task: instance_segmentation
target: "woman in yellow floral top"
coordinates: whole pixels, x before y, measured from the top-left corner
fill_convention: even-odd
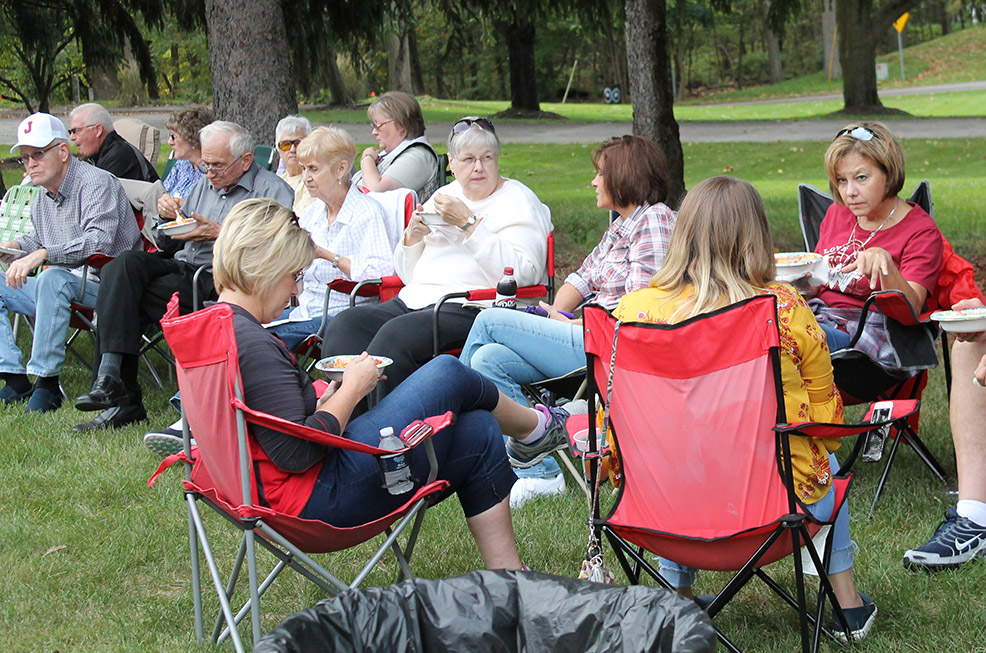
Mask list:
[[[690,191],[681,206],[663,267],[650,282],[650,287],[625,295],[613,313],[622,321],[676,323],[756,295],[770,293],[777,297],[784,401],[788,422],[812,421],[838,423],[843,422],[843,405],[833,383],[832,367],[825,336],[804,300],[790,285],[774,281],[773,245],[762,201],[752,184],[730,177],[717,177],[705,180]],[[838,448],[839,440],[796,437],[790,442],[796,491],[810,511],[824,516],[831,515],[834,505],[834,492],[830,492],[832,474],[838,471],[838,464],[831,452]],[[836,519],[830,579],[856,639],[866,635],[873,622],[877,608],[869,598],[857,592],[852,576],[853,544],[849,537],[848,512],[845,505]],[[690,597],[696,571],[661,559],[660,572],[683,594]]]

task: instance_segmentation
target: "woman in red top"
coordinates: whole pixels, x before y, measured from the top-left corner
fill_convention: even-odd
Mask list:
[[[833,351],[848,345],[866,298],[874,291],[891,289],[902,291],[916,314],[921,312],[929,294],[935,287],[941,263],[943,248],[941,235],[932,218],[921,208],[902,199],[898,195],[904,183],[904,155],[900,144],[884,125],[874,122],[852,123],[839,132],[825,154],[825,166],[834,200],[823,221],[815,251],[829,257],[829,278],[811,305]],[[885,342],[882,319],[875,312],[866,327],[867,333],[873,328],[874,357],[886,367],[893,369],[893,356]]]

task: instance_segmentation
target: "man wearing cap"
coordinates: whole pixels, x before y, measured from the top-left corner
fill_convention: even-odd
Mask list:
[[[101,105],[94,103],[88,103],[75,108],[70,114],[69,136],[81,155],[90,163],[115,175],[119,178],[153,182],[159,179],[157,172],[140,151],[116,132],[109,112]]]
[[[171,238],[158,231],[159,246],[167,247],[172,240],[185,242],[172,259],[156,253],[132,252],[115,259],[104,268],[96,305],[99,322],[99,365],[95,381],[89,392],[76,400],[76,409],[101,412],[93,420],[73,427],[77,431],[123,426],[146,418],[138,376],[139,353],[144,329],[161,317],[171,296],[178,291],[182,312],[192,311],[194,276],[200,266],[211,265],[213,243],[228,212],[240,201],[251,198],[270,198],[291,209],[295,193],[288,184],[253,161],[254,139],[243,127],[229,121],[215,121],[200,130],[201,155],[208,173],[193,186],[182,206],[183,215],[197,222],[193,231]],[[200,296],[207,298],[214,293],[211,271],[205,271],[197,282]]]
[[[71,302],[78,299],[90,305],[95,301],[98,282],[94,276],[83,283],[81,267],[88,257],[98,252],[113,256],[141,245],[139,230],[130,204],[118,180],[107,172],[79,162],[70,155],[67,130],[59,119],[46,113],[35,113],[20,123],[12,154],[18,153],[32,184],[42,189],[31,207],[32,233],[1,243],[0,248],[19,250],[24,254],[2,254],[7,266],[4,283],[0,285],[0,375],[6,383],[0,391],[0,400],[4,405],[27,400],[26,412],[47,412],[60,407],[59,373],[64,360]],[[7,315],[10,311],[36,317],[31,358],[25,370]],[[49,266],[34,277],[28,275],[42,264]],[[28,379],[28,374],[37,375],[33,386]]]

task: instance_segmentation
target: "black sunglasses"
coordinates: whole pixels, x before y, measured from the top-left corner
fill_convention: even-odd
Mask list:
[[[452,133],[455,134],[463,133],[475,125],[481,129],[495,134],[495,128],[492,122],[486,118],[480,117],[467,117],[459,120],[452,126]]]

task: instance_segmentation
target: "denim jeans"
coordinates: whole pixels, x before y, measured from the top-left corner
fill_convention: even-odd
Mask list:
[[[824,332],[830,352],[834,352],[844,348],[849,345],[851,338],[850,334],[828,323],[818,323]]]
[[[455,423],[434,434],[432,441],[438,462],[438,478],[450,481],[450,488],[441,498],[455,491],[467,518],[484,512],[506,499],[516,478],[507,461],[499,426],[489,411],[497,405],[498,396],[491,382],[450,356],[439,356],[416,371],[371,409],[348,424],[343,435],[348,439],[377,446],[381,427],[391,426],[397,433],[414,420],[451,411],[456,415]],[[377,460],[370,455],[338,449],[326,456],[311,495],[301,515],[307,519],[319,519],[340,527],[359,525],[387,514],[407,501],[410,494],[392,495],[383,487]],[[429,465],[424,447],[419,447],[406,454],[417,489],[427,477]]]
[[[843,503],[834,523],[832,536],[833,540],[832,552],[828,572],[831,575],[851,569],[853,564],[855,546],[850,537],[849,526],[848,503]],[[692,587],[698,575],[697,570],[680,565],[660,557],[658,567],[661,575],[676,588]],[[831,488],[818,502],[807,506],[808,512],[822,519],[829,519],[834,507],[835,493]],[[839,464],[834,454],[828,453],[829,461],[832,476],[838,473]],[[801,555],[798,551],[794,555]]]
[[[59,375],[65,356],[65,342],[67,338],[71,314],[70,303],[78,299],[83,279],[68,269],[54,266],[41,271],[38,275],[26,279],[21,289],[16,289],[0,282],[0,343],[0,373],[25,373],[22,354],[16,344],[8,313],[12,312],[35,317],[35,322],[31,357],[25,372],[42,378]],[[99,284],[90,279],[86,283],[82,304],[94,306]]]
[[[505,395],[522,404],[527,403],[520,385],[567,374],[585,365],[584,343],[582,326],[551,319],[516,310],[492,308],[482,311],[474,322],[459,359],[490,379]],[[519,478],[551,478],[561,473],[561,469],[552,456],[531,468],[514,470]]]
[[[321,325],[322,317],[317,317],[309,320],[301,321],[287,322],[270,327],[267,329],[279,337],[285,344],[288,350],[292,352],[310,335],[316,333]],[[290,309],[287,309],[281,317],[286,318]],[[326,325],[331,320],[331,316],[326,321]]]

